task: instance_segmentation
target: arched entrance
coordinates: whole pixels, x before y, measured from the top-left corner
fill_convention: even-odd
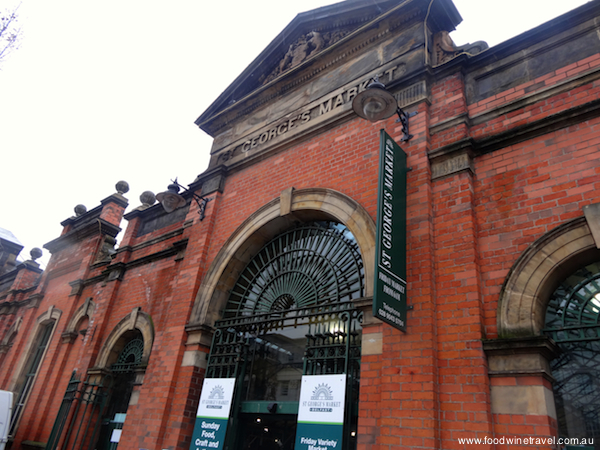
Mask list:
[[[137,394],[136,387],[142,384],[145,371],[151,352],[154,336],[154,330],[150,316],[136,307],[118,323],[108,336],[100,350],[95,367],[88,369],[83,381],[80,374],[73,373],[69,382],[52,430],[46,446],[46,450],[66,449],[70,450],[99,449],[115,450],[119,442],[111,442],[112,430],[122,428],[128,406],[134,401]],[[86,314],[78,313],[74,316],[79,320]],[[84,310],[88,309],[87,302]]]
[[[142,362],[144,346],[143,336],[139,330],[133,330],[124,334],[121,339],[124,344],[115,363],[110,366],[110,372],[112,381],[108,403],[102,418],[100,433],[95,450],[113,450],[117,448],[118,441],[113,438],[115,430],[122,429],[125,421],[137,376],[136,371]]]
[[[207,369],[207,378],[237,378],[233,411],[227,438],[228,447],[238,449],[292,449],[294,444],[301,375],[334,374],[347,374],[344,448],[355,448],[360,367],[361,315],[352,302],[364,296],[364,270],[362,258],[355,238],[346,226],[333,221],[317,221],[296,225],[282,232],[264,245],[247,263],[230,291],[221,320],[217,321]]]
[[[599,411],[597,381],[597,368],[600,334],[597,320],[600,302],[598,276],[600,256],[600,242],[592,231],[598,226],[582,217],[556,227],[531,244],[516,262],[510,272],[500,294],[498,310],[498,339],[484,343],[488,358],[490,377],[528,377],[528,383],[496,383],[491,386],[493,413],[516,415],[537,415],[536,420],[545,420],[553,434],[558,422],[558,433],[564,437],[582,438],[597,436],[598,421],[596,417]],[[515,398],[529,401],[508,401]]]

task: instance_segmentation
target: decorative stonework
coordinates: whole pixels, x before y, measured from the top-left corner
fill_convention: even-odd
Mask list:
[[[25,356],[31,354],[36,345],[36,336],[39,336],[39,332],[45,325],[52,325],[52,330],[48,342],[52,342],[52,337],[56,329],[56,325],[59,321],[63,312],[52,304],[48,309],[36,318],[35,322],[29,331],[27,342],[22,350],[21,354],[24,357],[19,358],[19,361],[12,373],[12,376],[8,384],[8,390],[16,391],[16,387],[24,380],[26,371],[25,365],[29,359]]]
[[[365,269],[365,294],[371,297],[373,289],[373,271],[375,255],[375,225],[371,217],[362,206],[341,193],[327,189],[314,188],[289,191],[283,195],[285,200],[287,193],[291,194],[290,212],[282,217],[281,197],[276,198],[252,214],[229,238],[210,266],[198,292],[188,326],[188,343],[194,338],[192,330],[199,326],[210,326],[220,318],[220,312],[227,300],[229,290],[248,261],[250,256],[259,250],[269,239],[298,222],[313,220],[334,219],[345,225],[353,234],[359,246]]]
[[[461,172],[465,170],[469,170],[474,173],[472,158],[469,151],[463,150],[463,151],[455,153],[445,158],[440,158],[432,161],[431,166],[432,180],[453,174]]]
[[[83,280],[79,279],[69,282],[69,284],[71,287],[71,291],[70,296],[78,295],[81,293],[84,286]]]
[[[155,194],[151,191],[144,191],[140,196],[139,198],[142,203],[143,208],[144,207],[149,207],[155,204],[156,202],[156,198]]]
[[[6,333],[3,339],[0,343],[0,353],[5,352],[10,348],[15,337],[18,333],[23,320],[22,317],[18,317],[13,323]]]
[[[42,293],[38,293],[34,294],[29,297],[27,307],[30,308],[38,308],[44,296]]]
[[[68,343],[73,342],[78,335],[77,331],[82,320],[87,317],[89,320],[89,327],[93,322],[93,318],[94,312],[96,308],[95,302],[93,301],[92,297],[88,297],[85,301],[75,312],[73,316],[68,323],[62,336],[64,343]]]
[[[600,249],[600,202],[595,204],[589,205],[584,206],[583,210],[587,222],[593,237],[596,244],[596,247]]]
[[[129,192],[130,188],[128,182],[122,180],[118,182],[117,182],[115,186],[116,189],[118,194],[121,195],[126,193]]]
[[[497,319],[499,336],[503,338],[533,336],[539,335],[544,325],[546,308],[550,296],[563,279],[578,268],[599,259],[600,254],[585,217],[581,217],[561,225],[547,233],[531,244],[513,265],[500,294]]]
[[[523,376],[541,376],[552,382],[551,368],[549,362],[559,354],[560,350],[552,340],[546,336],[535,336],[527,338],[519,338],[487,340],[483,342],[483,348],[488,358],[488,373],[490,377]]]
[[[211,348],[214,331],[212,327],[202,325],[188,326],[185,327],[188,334],[188,337],[182,363],[182,367],[195,367],[206,370],[208,354]]]
[[[399,107],[403,108],[424,99],[428,98],[427,86],[426,81],[422,80],[394,94],[395,99],[396,98]]]
[[[94,263],[105,262],[111,262],[112,258],[116,253],[115,246],[117,241],[113,236],[105,235],[102,242],[95,259]]]
[[[483,341],[483,347],[488,359],[488,373],[492,381],[490,388],[492,412],[496,414],[509,414],[547,416],[555,419],[557,417],[551,385],[553,380],[550,365],[550,361],[558,355],[560,351],[554,342],[546,336],[533,336],[535,337],[489,340]],[[512,381],[519,377],[526,377],[527,382],[522,384]],[[512,380],[507,382],[493,380],[502,378]]]
[[[87,212],[87,210],[86,206],[82,204],[79,204],[74,207],[74,210],[76,217],[79,217],[83,215]]]
[[[230,149],[220,154],[218,158],[218,163],[223,164],[221,163],[225,163],[231,159],[234,155],[234,149]]]
[[[103,273],[106,277],[106,282],[114,281],[117,280],[121,281],[125,272],[126,268],[125,263],[119,263],[109,266]]]
[[[258,96],[236,109],[234,115],[228,116],[226,120],[213,120],[223,112],[218,113],[208,120],[202,117],[197,120],[196,124],[213,136],[221,135],[225,129],[229,128],[233,122],[248,116],[265,105],[271,105],[275,100],[299,86],[310,82],[313,78],[322,76],[325,71],[334,70],[340,71],[342,66],[354,63],[353,58],[377,42],[385,42],[396,29],[403,27],[420,14],[418,8],[404,11],[400,17],[384,26],[379,26],[377,34],[370,30],[362,29],[360,34],[353,34],[361,27],[375,18],[366,16],[343,25],[337,30],[318,29],[307,33],[298,38],[296,42],[290,45],[272,71],[258,79],[259,88],[254,91]],[[325,43],[323,47],[317,52],[309,50],[308,56],[304,57],[305,50],[295,50],[301,42],[312,39],[316,41],[320,40],[312,33],[318,33]],[[265,90],[260,88],[285,74],[281,79],[286,79],[274,89]],[[337,43],[346,39],[352,40],[350,44],[342,50],[336,52]],[[302,68],[308,66],[299,76],[286,78],[288,73],[292,73],[295,68]],[[295,65],[291,66],[295,58],[290,59],[288,54],[290,50],[298,52]],[[356,73],[354,68],[348,68],[344,73]],[[303,64],[309,60],[316,62],[311,65]],[[228,106],[232,105],[237,100],[230,100]],[[281,64],[287,69],[281,71]],[[249,97],[255,97],[253,92]],[[319,57],[313,59],[318,53]]]
[[[136,329],[142,334],[144,345],[143,352],[140,365],[146,366],[149,360],[155,334],[153,324],[150,315],[142,311],[140,307],[135,307],[132,312],[123,318],[111,332],[102,347],[99,353],[96,364],[95,369],[107,369],[115,362],[119,352],[122,349],[117,349],[119,340],[126,332]]]
[[[276,105],[270,113],[274,115],[280,111],[281,117],[254,128],[241,139],[231,139],[230,143],[219,150],[215,159],[218,164],[222,164],[229,168],[238,164],[245,164],[254,157],[283,145],[288,145],[295,139],[300,139],[316,130],[344,117],[353,114],[352,101],[360,93],[365,90],[376,76],[383,83],[392,84],[402,79],[408,69],[407,64],[400,60],[395,60],[389,63],[369,72],[310,102],[302,103],[310,97],[303,97],[296,102],[300,107],[290,112],[287,107],[278,110]],[[415,83],[399,93],[403,102],[412,102],[426,94],[426,86],[422,83]]]
[[[446,63],[460,55],[465,54],[469,56],[474,56],[489,48],[488,44],[483,41],[478,41],[472,44],[468,44],[461,46],[456,46],[450,36],[448,31],[441,31],[434,36],[434,60],[433,65],[436,66]]]
[[[312,31],[303,35],[288,47],[287,51],[275,69],[267,76],[260,80],[261,84],[266,84],[285,72],[301,64],[301,63],[337,42],[350,33],[352,30],[336,30],[329,32],[321,33],[316,31]]]
[[[280,215],[285,216],[291,213],[292,205],[293,192],[294,188],[290,187],[291,188],[286,189],[281,193],[280,200]]]
[[[66,343],[66,344],[75,342],[76,338],[77,338],[78,334],[77,332],[63,332],[61,335],[62,343]]]

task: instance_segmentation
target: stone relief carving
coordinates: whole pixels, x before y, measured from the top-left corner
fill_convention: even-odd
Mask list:
[[[476,55],[489,48],[488,44],[483,41],[478,41],[474,43],[461,46],[456,46],[446,30],[438,33],[434,37],[434,67],[445,63],[453,59],[461,54],[466,54],[470,56]]]
[[[297,66],[307,59],[337,42],[350,33],[350,30],[335,30],[330,32],[322,33],[316,31],[312,31],[302,36],[295,42],[289,46],[287,51],[275,69],[261,81],[263,85],[273,80],[283,73]]]
[[[219,155],[218,158],[218,163],[224,163],[231,159],[234,155],[234,150],[227,150]]]
[[[103,262],[108,262],[112,260],[112,258],[116,253],[114,246],[116,243],[116,239],[110,236],[105,235],[103,241],[95,259],[94,263]]]

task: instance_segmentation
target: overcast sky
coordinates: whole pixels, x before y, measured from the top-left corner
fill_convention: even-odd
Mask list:
[[[225,2],[202,0],[145,1],[137,0],[22,0],[18,11],[24,34],[21,46],[0,68],[0,227],[10,230],[25,247],[20,259],[28,259],[31,247],[40,247],[59,236],[62,230],[60,222],[72,216],[75,205],[84,204],[90,210],[115,191],[116,181],[124,180],[130,183],[129,210],[140,205],[139,196],[145,189],[157,193],[166,189],[170,179],[177,177],[185,186],[206,169],[212,139],[194,125],[194,121],[298,13],[337,2],[324,0],[230,0]],[[492,46],[517,35],[584,3],[579,0],[454,0],[464,22],[451,35],[457,45],[483,40]],[[0,9],[17,5],[19,0],[0,0]],[[43,266],[48,262],[49,252],[44,249]]]

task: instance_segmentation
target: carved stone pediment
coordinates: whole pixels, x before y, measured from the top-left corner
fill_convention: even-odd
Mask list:
[[[222,150],[224,142],[243,135],[262,122],[272,122],[276,127],[280,110],[289,113],[297,108],[333,91],[365,74],[375,70],[404,54],[410,66],[423,62],[423,56],[414,56],[426,46],[423,24],[426,19],[431,33],[454,29],[461,19],[451,0],[438,0],[432,3],[428,0],[401,1],[397,0],[379,0],[375,2],[360,0],[347,0],[299,14],[254,60],[195,122],[203,130],[220,141],[214,144]],[[222,154],[221,164],[231,158],[232,154]],[[300,121],[305,123],[309,120],[307,115],[303,115]],[[320,84],[313,84],[316,77]],[[296,121],[291,115],[288,120]]]
[[[264,87],[278,78],[283,78],[317,55],[329,50],[337,43],[398,5],[398,0],[380,0],[376,4],[362,0],[347,0],[335,4],[298,14],[292,21],[238,77],[204,113],[196,120],[196,124],[209,133],[214,131],[203,128],[211,118],[223,111],[232,108],[232,104],[237,108],[239,102],[255,92],[262,92]]]
[[[325,32],[311,31],[301,36],[294,43],[290,44],[287,51],[278,64],[268,75],[263,75],[260,81],[263,86],[280,75],[297,66],[306,60],[334,44],[353,31],[353,27],[346,29],[339,29]]]

